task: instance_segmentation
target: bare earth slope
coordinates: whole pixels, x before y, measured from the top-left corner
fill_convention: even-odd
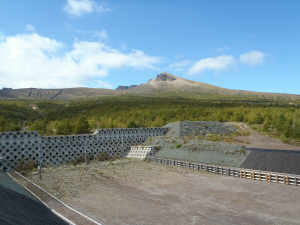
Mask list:
[[[227,124],[235,125],[236,126],[242,131],[250,133],[250,135],[242,136],[235,136],[234,139],[236,144],[241,144],[247,146],[245,147],[254,148],[270,149],[285,150],[296,150],[300,151],[300,146],[295,146],[283,143],[283,142],[277,139],[272,138],[261,133],[253,130],[248,125],[244,123],[234,122],[228,122]]]
[[[114,90],[105,89],[89,88],[76,88],[54,89],[45,89],[29,88],[26,88],[22,89],[6,89],[0,90],[0,99],[7,100],[19,99],[24,100],[30,99],[33,100],[39,100],[44,99],[42,100],[57,99],[65,99],[84,98],[88,98],[92,97],[112,95],[116,94]]]

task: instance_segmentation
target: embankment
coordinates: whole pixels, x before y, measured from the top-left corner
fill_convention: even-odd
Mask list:
[[[240,167],[249,169],[253,169],[257,170],[277,172],[282,173],[295,174],[300,175],[300,151],[277,150],[263,149],[248,149],[251,151],[244,161],[240,166]]]
[[[34,197],[28,192],[20,185],[11,180],[12,179],[2,172],[0,172],[0,224],[22,224],[41,225],[39,224],[50,225],[54,224],[63,225],[69,224],[65,222],[57,216],[48,208]]]

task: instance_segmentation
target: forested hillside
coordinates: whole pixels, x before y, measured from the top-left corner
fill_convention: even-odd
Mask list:
[[[38,101],[34,102],[30,101],[0,101],[0,131],[37,130],[43,135],[57,135],[81,133],[93,132],[94,129],[101,128],[132,127],[153,127],[162,126],[168,123],[178,121],[214,121],[225,122],[229,121],[244,122],[250,124],[256,125],[256,128],[266,132],[271,132],[283,138],[300,138],[300,110],[299,103],[294,103],[273,101],[269,102],[253,101],[246,101],[206,100],[184,99],[165,98],[131,97],[106,97],[94,99],[70,101]]]

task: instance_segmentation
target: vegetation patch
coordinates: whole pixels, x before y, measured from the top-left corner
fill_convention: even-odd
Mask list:
[[[24,159],[20,159],[16,165],[15,166],[15,170],[22,174],[23,175],[25,175],[29,173],[34,170],[37,170],[38,165],[39,167],[39,162],[35,160],[31,160],[25,161]]]
[[[286,100],[274,100],[270,101],[255,99],[240,100],[242,99],[231,100],[210,95],[203,98],[195,98],[195,96],[186,96],[179,98],[165,96],[161,97],[116,96],[90,99],[84,99],[57,101],[51,100],[29,101],[0,101],[0,132],[26,130],[37,131],[42,135],[66,135],[78,133],[89,133],[99,128],[136,127],[159,127],[177,121],[197,121],[242,122],[252,125],[259,131],[267,132],[283,139],[288,142],[292,142],[300,139],[300,108],[298,102],[291,104]],[[202,128],[205,129],[210,126],[204,123]],[[38,107],[34,110],[31,106],[33,105]]]

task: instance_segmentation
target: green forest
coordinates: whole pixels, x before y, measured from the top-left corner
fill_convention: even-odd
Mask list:
[[[247,123],[262,131],[272,133],[284,139],[300,139],[300,108],[298,104],[281,101],[238,101],[174,98],[142,97],[118,96],[120,97],[106,97],[91,99],[83,99],[63,101],[46,100],[42,101],[0,101],[0,132],[25,130],[30,131],[38,131],[42,135],[62,135],[71,134],[90,133],[99,128],[114,128],[121,127],[125,128],[148,127],[159,127],[171,122],[182,121],[216,121],[223,122],[234,121]]]

